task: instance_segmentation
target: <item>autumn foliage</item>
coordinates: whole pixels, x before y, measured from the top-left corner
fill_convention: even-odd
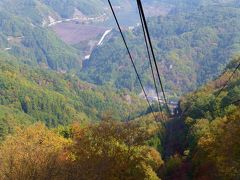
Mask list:
[[[61,171],[60,159],[64,149],[70,142],[47,129],[44,125],[40,124],[36,124],[27,128],[23,130],[19,129],[15,135],[9,136],[6,140],[2,145],[0,149],[0,175],[1,179],[23,180],[28,179],[52,179],[57,178]]]
[[[104,121],[98,124],[93,124],[82,127],[76,124],[71,127],[68,133],[70,138],[66,139],[62,137],[55,131],[47,129],[44,125],[40,124],[33,125],[25,129],[19,130],[13,135],[8,137],[1,146],[0,151],[0,175],[2,180],[9,179],[19,180],[32,179],[106,179],[158,179],[156,171],[163,163],[160,155],[155,149],[148,146],[146,141],[153,136],[154,129],[149,131],[150,126],[143,127],[137,122],[125,123],[110,121]]]

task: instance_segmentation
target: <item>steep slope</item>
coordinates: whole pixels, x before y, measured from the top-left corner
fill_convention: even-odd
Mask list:
[[[176,6],[166,17],[157,17],[149,18],[149,28],[153,41],[158,62],[165,87],[172,94],[176,93],[179,95],[185,92],[193,90],[210,79],[217,76],[225,65],[228,63],[228,59],[240,51],[240,45],[239,41],[240,33],[240,25],[239,21],[240,15],[240,9],[238,5],[231,2],[225,3],[217,3],[212,5],[208,3],[204,5],[200,4],[192,8],[188,4],[188,9]],[[84,64],[81,76],[84,80],[98,84],[110,83],[118,87],[125,87],[133,90],[136,86],[136,80],[124,46],[117,30],[112,32],[105,41],[103,45],[94,50],[89,60]],[[151,80],[151,76],[149,63],[147,59],[147,54],[144,50],[144,43],[141,28],[137,27],[132,31],[126,31],[125,33],[132,53],[144,82],[147,87],[153,87]]]
[[[1,32],[0,33],[1,37],[0,44],[1,50],[7,51],[11,54],[15,56],[20,60],[25,63],[35,65],[39,65],[56,70],[61,71],[68,71],[71,69],[77,69],[81,67],[81,60],[79,55],[77,51],[72,47],[67,45],[58,38],[54,33],[47,29],[43,28],[39,26],[32,25],[28,20],[20,17],[17,17],[4,10],[3,9],[0,13],[1,18],[0,23]]]
[[[103,13],[104,11],[104,3],[100,0],[89,0],[91,1],[83,0],[70,0],[66,1],[54,0],[24,0],[20,1],[14,0],[3,0],[0,2],[1,4],[1,9],[6,9],[11,13],[15,14],[19,17],[24,17],[29,19],[32,23],[40,25],[43,21],[44,20],[49,20],[48,17],[51,16],[58,19],[61,18],[72,18],[75,12],[78,11],[82,13],[82,15],[91,16],[95,16]]]
[[[81,12],[85,15],[91,15],[89,16],[98,15],[104,12],[104,5],[103,1],[99,0],[70,0],[66,1],[52,0],[42,0],[42,2],[46,5],[50,7],[56,12],[63,18],[68,18],[72,17],[76,10],[80,11]]]
[[[240,61],[240,58],[237,57],[228,64],[224,70],[224,73],[214,80],[208,83],[197,91],[187,96],[180,101],[181,109],[184,109],[190,105],[191,105],[187,113],[188,116],[195,119],[206,118],[211,120],[225,115],[229,113],[238,107],[238,103],[234,104],[234,102],[240,100],[239,87],[240,78],[239,74],[240,70],[238,69],[235,73],[233,77],[229,82],[228,86],[222,90],[220,94],[219,93],[222,88],[228,81],[234,69],[236,68]]]
[[[81,68],[84,57],[83,51],[75,48],[63,42],[48,25],[56,22],[60,22],[78,17],[79,23],[85,23],[86,19],[101,16],[105,16],[108,11],[106,1],[94,0],[89,1],[83,0],[60,1],[36,0],[25,0],[21,1],[11,0],[1,0],[0,5],[0,49],[6,51],[15,56],[20,60],[30,65],[43,67],[44,68],[49,68],[63,73],[68,72],[79,72]],[[115,3],[122,6],[125,2],[129,5],[128,1],[116,1]],[[81,34],[82,37],[85,34]]]
[[[240,102],[239,104],[240,96],[240,69],[238,69],[226,88],[219,94],[219,90],[223,88],[225,85],[235,68],[240,62],[240,58],[235,58],[225,69],[224,73],[215,80],[210,82],[197,91],[186,96],[180,101],[180,107],[183,113],[177,123],[184,123],[186,129],[185,140],[180,142],[185,150],[182,158],[171,160],[173,165],[175,162],[175,167],[170,170],[168,174],[171,178],[179,177],[179,173],[184,172],[183,179],[189,178],[194,179],[239,179],[240,175],[239,169],[240,165],[239,156],[240,151],[239,150],[240,146],[239,142],[240,122]],[[177,159],[181,159],[179,164]]]
[[[61,40],[57,36],[48,26],[51,22],[52,23],[77,16],[81,18],[93,17],[101,15],[105,12],[105,4],[99,0],[93,0],[89,1],[83,0],[62,1],[28,0],[19,1],[15,0],[2,0],[0,3],[0,46],[1,50],[9,51],[13,55],[24,62],[35,66],[39,65],[42,67],[64,72],[69,71],[78,71],[81,69],[82,61],[84,58],[80,51],[66,44]]]
[[[113,116],[115,120],[131,119],[135,116],[141,114],[146,108],[146,103],[142,100],[127,91],[118,91],[109,87],[99,87],[80,81],[78,78],[68,74],[63,74],[52,71],[35,68],[25,65],[20,64],[17,59],[12,56],[2,52],[0,52],[0,104],[2,108],[0,110],[1,117],[0,118],[1,121],[9,116],[16,120],[15,122],[22,121],[23,117],[27,117],[25,122],[43,121],[47,126],[51,127],[59,125],[66,125],[76,120],[81,121],[98,120]]]

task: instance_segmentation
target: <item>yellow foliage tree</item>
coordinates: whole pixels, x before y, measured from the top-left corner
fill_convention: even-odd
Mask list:
[[[202,166],[206,165],[207,162],[211,162],[211,167],[216,169],[215,171],[216,177],[220,177],[224,179],[240,179],[240,143],[239,139],[240,135],[240,113],[237,109],[233,114],[222,118],[218,118],[210,123],[210,128],[208,132],[202,134],[198,141],[198,151],[196,155],[201,162]]]
[[[67,179],[102,179],[106,180],[125,179],[158,179],[158,178],[155,172],[163,163],[160,155],[156,150],[145,145],[145,141],[151,136],[147,130],[139,125],[139,123],[125,123],[110,121],[104,121],[99,124],[90,125],[84,128],[75,128],[74,133],[74,144],[70,151],[72,152],[72,158],[66,166],[70,169],[65,172],[69,172]]]
[[[148,146],[146,142],[156,133],[158,126],[149,120],[143,121],[138,120],[126,123],[111,121],[104,121],[94,124],[81,126],[74,124],[69,130],[63,129],[65,135],[69,133],[68,138],[73,137],[72,140],[65,139],[47,128],[42,124],[36,124],[23,129],[17,129],[15,134],[6,138],[6,139],[0,147],[0,180],[20,180],[69,179],[73,180],[86,179],[100,179],[104,180],[125,179],[159,179],[155,173],[163,163],[160,155],[155,149]]]
[[[36,124],[22,130],[18,129],[14,135],[7,137],[6,141],[0,146],[0,179],[3,180],[18,180],[53,179],[58,179],[62,176],[61,165],[61,161],[63,154],[64,146],[65,148],[68,144],[70,142],[49,130],[42,124]]]

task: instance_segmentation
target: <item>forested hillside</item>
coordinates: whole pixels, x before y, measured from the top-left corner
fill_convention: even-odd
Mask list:
[[[159,179],[157,175],[157,170],[163,163],[161,156],[155,148],[148,145],[153,144],[154,136],[162,132],[161,126],[147,117],[141,120],[137,120],[125,123],[107,120],[97,124],[86,125],[83,127],[78,124],[74,124],[66,128],[60,128],[53,130],[49,130],[41,124],[36,124],[22,130],[18,130],[15,135],[8,137],[0,147],[0,179],[35,179],[35,177],[42,179],[132,179]],[[156,146],[160,142],[157,141]],[[10,170],[14,167],[14,171]]]
[[[168,176],[173,179],[177,177],[181,179],[240,179],[240,163],[239,159],[240,147],[239,141],[240,125],[240,69],[237,70],[229,81],[229,79],[232,75],[234,70],[240,62],[240,58],[236,58],[224,69],[224,73],[220,75],[217,79],[208,83],[199,90],[182,98],[180,102],[181,116],[175,120],[175,127],[179,126],[176,124],[184,124],[183,129],[175,129],[175,133],[180,136],[175,137],[175,149],[180,149],[183,151],[176,151],[169,160],[169,165],[171,162],[171,167],[163,171],[163,176]],[[226,88],[225,86],[227,82],[229,82]],[[179,131],[184,132],[179,135]]]
[[[182,1],[171,2],[176,5],[166,17],[153,17],[148,19],[149,28],[153,41],[161,74],[167,91],[174,92],[178,94],[195,89],[200,85],[212,78],[217,76],[228,62],[229,59],[240,51],[239,36],[240,38],[240,8],[238,4],[230,1],[220,3],[209,1],[200,1],[196,4],[186,3]],[[86,80],[99,84],[103,84],[110,83],[119,88],[124,87],[133,90],[136,86],[136,79],[132,72],[131,64],[119,34],[117,31],[113,31],[104,44],[104,45],[94,50],[89,61],[84,64],[81,76]],[[137,27],[132,31],[127,31],[125,34],[138,69],[146,86],[154,87],[151,78],[150,67],[147,58],[141,27]]]
[[[0,3],[0,50],[8,52],[16,57],[21,61],[32,66],[38,66],[42,68],[48,68],[62,73],[71,72],[71,73],[80,72],[82,67],[82,62],[84,59],[83,51],[80,50],[63,42],[49,26],[52,23],[60,22],[66,20],[67,18],[72,19],[77,18],[79,23],[84,23],[86,19],[100,16],[104,16],[109,13],[106,2],[99,0],[93,0],[89,1],[83,0],[79,0],[63,1],[59,0],[55,1],[27,0],[20,1],[10,0],[2,0]],[[122,1],[115,1],[116,5],[122,5]],[[127,0],[125,4],[130,4]]]
[[[218,178],[223,177],[227,179],[238,179],[240,176],[239,167],[240,169],[239,152],[240,143],[239,145],[240,119],[240,102],[239,104],[240,96],[240,70],[238,69],[231,80],[228,86],[219,94],[220,88],[224,86],[236,66],[240,63],[240,59],[238,58],[228,65],[224,74],[214,81],[209,83],[201,90],[195,93],[191,96],[187,97],[187,101],[192,103],[192,106],[187,114],[186,123],[189,130],[188,139],[192,157],[194,169],[195,171],[195,175],[200,176],[203,169],[205,170],[205,175],[201,176],[208,176],[214,178]],[[211,171],[206,170],[207,167],[211,167]],[[190,100],[193,98],[197,100]]]
[[[32,65],[55,70],[63,73],[70,72],[78,75],[81,79],[98,85],[109,84],[115,87],[139,91],[140,89],[130,63],[118,31],[114,30],[107,36],[102,46],[98,46],[94,48],[89,60],[83,63],[84,55],[83,50],[66,44],[49,28],[44,27],[42,23],[50,23],[50,19],[60,20],[67,18],[72,18],[76,7],[80,12],[83,7],[91,15],[95,16],[99,12],[106,12],[108,16],[112,16],[107,9],[107,3],[99,0],[93,1],[61,1],[57,3],[54,1],[23,1],[16,3],[10,0],[1,1],[0,15],[1,17],[0,26],[2,30],[0,33],[0,45],[1,49],[7,51],[25,63]],[[239,52],[239,30],[240,6],[238,2],[232,1],[217,2],[200,0],[193,3],[188,3],[184,1],[160,1],[164,6],[172,10],[164,16],[152,17],[148,19],[149,30],[153,40],[154,46],[162,77],[165,87],[172,97],[176,97],[185,92],[193,90],[210,79],[217,76],[222,69],[228,62],[227,60]],[[153,88],[153,83],[151,80],[149,64],[144,46],[141,27],[137,26],[131,31],[126,30],[125,33],[144,83],[146,87]],[[136,9],[134,3],[114,1],[116,7],[126,5]],[[94,8],[103,8],[107,11],[97,10]],[[147,5],[155,2],[144,2]],[[84,46],[79,43],[79,47]],[[218,59],[217,63],[214,59]]]
[[[133,68],[119,32],[114,25],[108,1],[102,0],[0,0],[0,180],[80,180],[156,180],[160,179],[173,180],[206,180],[240,180],[240,20],[240,0],[148,0],[138,1],[138,5],[143,5],[160,74],[155,88],[152,74],[157,69],[151,70],[146,51],[142,29],[140,19],[136,19],[138,11],[136,2],[129,0],[111,0],[112,4],[120,23],[136,67]]]
[[[3,9],[0,13],[1,18],[0,23],[1,32],[0,33],[1,37],[0,42],[0,46],[2,51],[7,51],[16,57],[21,61],[27,64],[35,66],[39,65],[46,68],[50,68],[59,71],[68,71],[75,68],[81,68],[81,60],[79,55],[77,51],[73,48],[67,45],[58,38],[54,33],[47,29],[43,28],[39,26],[32,25],[28,20],[21,17],[17,17],[4,10]]]
[[[173,117],[164,122],[156,122],[151,114],[145,115],[128,122],[124,122],[114,121],[114,117],[108,117],[99,123],[77,122],[67,126],[59,126],[53,129],[46,128],[43,124],[39,123],[19,129],[16,125],[12,130],[12,135],[5,138],[0,147],[0,177],[3,179],[11,178],[16,179],[33,179],[37,177],[41,179],[77,179],[81,178],[88,179],[157,179],[161,178],[166,179],[236,179],[240,178],[239,169],[240,164],[239,159],[239,120],[240,116],[239,111],[240,70],[237,70],[227,87],[223,89],[218,97],[219,91],[229,79],[233,71],[240,62],[238,58],[230,63],[225,69],[224,73],[215,80],[210,82],[199,90],[183,97],[180,102],[179,112],[178,116]],[[169,122],[177,128],[180,122],[182,129],[175,129],[169,134]],[[172,142],[166,142],[170,134]],[[176,148],[168,154],[165,150],[171,150],[171,148]],[[154,114],[161,119],[161,113]],[[11,171],[12,167],[16,171]],[[41,160],[37,157],[41,156]],[[170,148],[169,143],[172,144]]]
[[[1,123],[0,127],[3,132],[8,131],[10,125],[19,124],[24,124],[39,121],[39,120],[45,123],[48,127],[52,127],[60,125],[66,125],[74,121],[94,121],[104,119],[106,115],[110,117],[112,116],[117,120],[123,120],[130,119],[139,114],[144,113],[146,107],[146,103],[130,92],[122,90],[118,90],[108,87],[98,87],[81,81],[76,77],[70,75],[66,75],[52,71],[35,68],[17,63],[18,59],[1,51],[0,63],[1,61],[0,74],[0,95],[1,93],[0,102],[1,107],[0,112],[0,119]]]
[[[78,17],[80,22],[82,18],[95,17],[102,15],[107,12],[106,7],[106,3],[99,0],[76,0],[66,1],[56,0],[58,1],[26,0],[21,1],[13,0],[2,0],[0,3],[0,49],[3,51],[7,51],[25,63],[35,66],[39,66],[44,68],[48,68],[65,73],[66,72],[70,72],[80,71],[84,57],[81,51],[63,42],[55,33],[49,26],[49,24],[67,19],[67,18],[72,19]]]
[[[1,0],[1,8],[7,8],[9,11],[9,13],[15,13],[13,14],[23,17],[27,18],[26,17],[34,23],[38,23],[41,24],[43,20],[47,20],[48,22],[48,16],[52,16],[54,18],[72,18],[76,10],[81,12],[83,16],[84,15],[96,16],[104,12],[104,1],[98,0],[89,0],[91,1],[83,0],[70,0],[66,1],[54,0],[24,0],[20,1],[14,0]]]

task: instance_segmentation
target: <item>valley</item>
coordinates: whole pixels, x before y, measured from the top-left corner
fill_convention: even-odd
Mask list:
[[[136,0],[110,0],[122,30],[124,38],[122,38],[107,1],[99,0],[0,0],[0,180],[77,180],[81,179],[92,180],[122,180],[126,179],[149,180],[217,180],[240,180],[240,37],[240,0]],[[144,37],[142,25],[148,36]],[[122,43],[125,38],[126,44]]]
[[[75,10],[72,18],[68,19],[59,20],[55,20],[49,16],[50,22],[47,26],[54,30],[58,37],[66,43],[70,45],[86,44],[84,47],[79,49],[84,55],[83,60],[89,59],[93,50],[99,45],[100,41],[102,45],[101,39],[106,37],[105,36],[110,33],[109,29],[115,28],[115,23],[111,14],[108,8],[107,12],[95,17],[86,16],[81,12],[79,10]],[[122,6],[116,6],[118,16],[123,27],[130,30],[139,25],[139,17],[136,11],[136,5],[130,5],[132,6],[122,4]],[[157,3],[153,5],[151,4],[146,6],[147,17],[158,16],[166,16],[170,11],[172,7],[168,6]]]

